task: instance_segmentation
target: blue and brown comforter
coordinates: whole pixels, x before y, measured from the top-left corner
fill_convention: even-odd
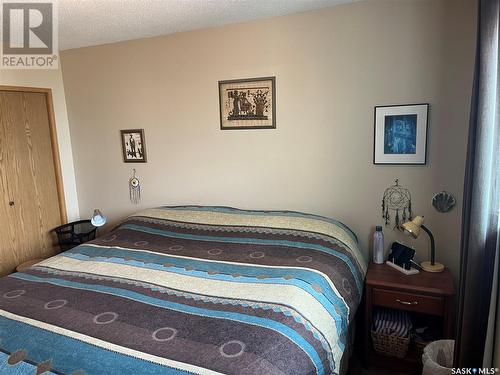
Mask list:
[[[12,274],[0,280],[0,374],[7,374],[252,374],[338,374],[348,341],[347,333],[360,299],[366,267],[353,233],[344,225],[331,219],[294,212],[270,211],[247,211],[221,207],[182,206],[150,209],[130,217],[109,234],[42,262],[25,272]]]

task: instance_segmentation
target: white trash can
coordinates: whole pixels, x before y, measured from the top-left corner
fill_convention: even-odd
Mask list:
[[[454,353],[454,340],[440,340],[429,343],[424,349],[422,357],[423,367],[422,375],[448,375],[452,374],[453,359]]]

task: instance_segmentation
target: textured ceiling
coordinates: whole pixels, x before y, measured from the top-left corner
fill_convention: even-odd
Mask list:
[[[59,0],[59,46],[60,50],[103,44],[127,40],[164,35],[172,33],[247,21],[321,8],[357,0]]]

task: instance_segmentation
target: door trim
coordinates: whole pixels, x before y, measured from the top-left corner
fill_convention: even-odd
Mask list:
[[[35,93],[42,93],[46,95],[47,110],[48,116],[49,128],[54,167],[58,197],[58,201],[61,220],[61,224],[67,223],[67,215],[65,198],[60,159],[59,148],[57,138],[57,132],[53,105],[52,90],[48,88],[28,87],[8,86],[0,85],[0,91],[26,92]]]

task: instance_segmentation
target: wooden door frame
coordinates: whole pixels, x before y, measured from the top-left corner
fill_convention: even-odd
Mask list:
[[[61,220],[61,224],[67,223],[67,214],[62,173],[57,135],[57,132],[53,104],[52,89],[47,88],[12,86],[0,85],[0,91],[20,92],[37,93],[41,93],[45,94],[46,98],[48,119],[51,144],[53,158],[57,192],[58,194],[58,201]]]

